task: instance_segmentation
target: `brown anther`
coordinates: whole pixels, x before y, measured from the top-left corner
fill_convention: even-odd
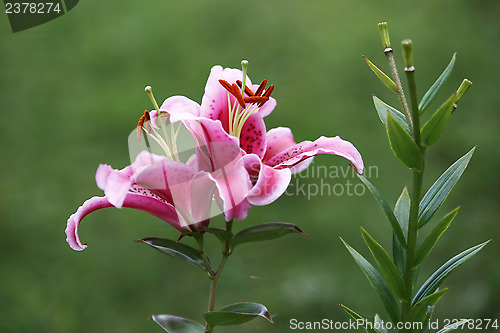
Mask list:
[[[233,95],[235,96],[239,103],[242,108],[245,108],[245,102],[242,95],[241,94],[240,89],[237,84],[234,83],[232,86]]]
[[[259,86],[256,92],[255,91],[255,96],[260,96],[264,90],[267,83],[267,81],[268,80],[264,79]]]
[[[146,117],[144,114],[139,120],[137,126],[137,136],[139,140],[141,139],[142,131],[145,120],[146,122]]]
[[[245,93],[249,96],[254,96],[254,93],[249,89],[251,88],[247,88],[249,87],[245,85]],[[242,88],[242,82],[241,80],[237,80],[236,82],[240,89]]]
[[[219,83],[229,92],[232,94],[233,94],[233,90],[231,84],[228,84],[230,83],[224,80],[220,79],[219,78]]]
[[[264,98],[265,96],[268,100],[271,94],[274,89],[274,85],[270,85],[267,89],[263,95]],[[258,106],[260,107],[266,102],[261,102]]]
[[[264,96],[251,96],[249,97],[244,97],[245,104],[246,103],[252,104],[255,103],[263,104],[268,101],[269,98]]]

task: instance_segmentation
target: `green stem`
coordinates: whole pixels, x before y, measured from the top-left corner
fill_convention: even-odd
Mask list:
[[[222,254],[222,258],[218,268],[217,269],[212,278],[208,307],[208,312],[213,312],[215,307],[215,301],[217,289],[218,282],[222,271],[225,265],[228,258],[231,254],[231,250],[230,248],[229,241],[226,241],[223,247]],[[233,220],[226,223],[226,231],[231,232],[233,224]],[[213,332],[213,328],[206,322],[205,329],[205,333],[209,333]]]
[[[406,314],[410,311],[411,305],[411,301],[413,294],[414,274],[415,268],[413,264],[414,256],[416,249],[416,245],[418,234],[418,221],[419,207],[422,191],[423,175],[423,171],[419,171],[413,170],[410,212],[408,230],[408,237],[406,253],[406,267],[404,276],[408,300],[403,303],[402,312],[403,321]],[[416,93],[415,68],[412,66],[405,68],[409,88],[412,120],[414,126],[413,139],[422,152],[422,159],[425,155],[425,148],[421,147],[420,128],[420,113],[418,107],[418,102]]]
[[[408,123],[409,128],[412,135],[414,134],[414,127],[412,119],[404,93],[396,65],[392,48],[389,47],[384,50],[384,54],[385,54],[390,67],[393,78],[398,88],[397,94],[401,104],[403,108],[403,112]]]

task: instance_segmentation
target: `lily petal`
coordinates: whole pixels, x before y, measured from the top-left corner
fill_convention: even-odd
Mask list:
[[[282,195],[286,190],[291,180],[292,171],[288,168],[280,169],[276,169],[262,163],[262,162],[258,156],[253,154],[249,154],[244,156],[242,159],[249,174],[254,177],[257,177],[255,184],[248,194],[248,202],[254,205],[266,205],[272,203]]]
[[[262,158],[263,158],[266,152],[266,129],[264,121],[260,114],[254,113],[247,120],[243,126],[240,136],[240,147],[248,154],[255,154]]]
[[[287,168],[291,168],[309,158],[319,154],[328,154],[337,155],[345,158],[351,162],[359,174],[363,173],[363,169],[364,167],[362,157],[356,148],[348,141],[343,140],[338,136],[331,138],[322,136],[313,142],[309,141],[305,141],[289,148],[273,157],[265,163],[270,166],[278,169]]]
[[[286,127],[278,127],[269,130],[266,135],[267,139],[267,149],[264,158],[262,159],[264,163],[266,162],[276,155],[297,144],[294,139],[291,129]]]
[[[104,191],[106,196],[111,204],[118,208],[121,208],[126,194],[129,190],[133,182],[132,178],[133,174],[132,168],[129,166],[121,170],[117,170],[106,164],[100,164],[96,172],[96,182],[98,187]]]
[[[157,217],[168,223],[177,229],[182,232],[187,227],[181,226],[178,215],[174,207],[165,202],[159,200],[155,198],[135,193],[128,193],[123,202],[123,207],[126,207],[141,210]],[[67,236],[66,240],[72,249],[79,251],[84,250],[88,245],[81,243],[78,233],[79,224],[86,215],[97,210],[113,206],[106,197],[92,197],[83,203],[74,214],[70,216],[67,222],[67,226],[65,232]]]

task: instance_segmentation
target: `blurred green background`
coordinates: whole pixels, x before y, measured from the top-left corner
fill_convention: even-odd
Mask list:
[[[471,164],[437,216],[461,205],[461,212],[421,270],[419,283],[446,260],[466,248],[489,239],[494,241],[444,283],[451,288],[436,312],[436,318],[500,318],[499,213],[499,106],[498,57],[500,50],[499,0],[353,1],[86,1],[64,16],[39,27],[13,34],[5,14],[0,15],[1,184],[0,188],[0,332],[162,332],[161,328],[147,318],[152,314],[166,313],[200,320],[207,303],[209,282],[201,271],[131,241],[145,236],[176,237],[178,233],[161,221],[140,211],[109,209],[91,214],[81,226],[81,237],[90,247],[78,254],[65,243],[65,222],[83,201],[102,192],[95,186],[94,175],[99,162],[121,168],[129,163],[127,139],[143,110],[152,106],[142,88],[152,84],[158,101],[179,93],[200,102],[211,65],[238,67],[242,58],[250,61],[249,73],[254,82],[266,78],[276,86],[277,109],[266,119],[267,127],[291,126],[297,141],[337,135],[354,143],[362,154],[366,165],[379,169],[370,179],[393,204],[404,186],[409,185],[410,173],[394,159],[372,103],[372,92],[397,107],[397,99],[373,76],[361,57],[363,53],[382,68],[387,69],[376,24],[387,19],[397,60],[401,66],[399,40],[413,39],[420,97],[458,51],[456,67],[439,99],[443,101],[466,77],[474,82],[437,146],[429,150],[425,187],[429,186],[449,165],[477,144]],[[309,198],[300,194],[284,196],[270,206],[252,208],[247,221],[235,223],[236,231],[260,222],[285,221],[298,224],[309,236],[288,236],[276,241],[239,247],[230,259],[220,283],[217,307],[244,300],[265,303],[276,320],[274,325],[258,319],[237,328],[219,328],[219,332],[290,332],[289,320],[319,321],[325,317],[339,322],[349,319],[337,304],[343,303],[365,314],[385,313],[369,284],[338,239],[340,235],[363,254],[369,256],[358,231],[361,224],[381,243],[390,247],[389,225],[371,195],[319,195]],[[358,184],[352,177],[310,177],[294,178],[296,184]],[[341,158],[323,156],[316,159],[313,167],[334,165],[346,169],[347,163]]]

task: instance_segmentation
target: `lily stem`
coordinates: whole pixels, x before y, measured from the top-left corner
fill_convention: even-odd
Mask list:
[[[403,109],[403,112],[408,123],[409,128],[412,135],[414,135],[415,130],[414,129],[414,125],[412,119],[406,99],[402,86],[400,78],[395,61],[393,52],[392,48],[388,47],[384,51],[387,60],[394,80],[396,84],[398,89],[397,94]]]
[[[222,258],[218,268],[215,273],[211,278],[212,279],[210,291],[209,301],[208,308],[208,312],[213,312],[215,307],[215,301],[218,283],[221,273],[225,265],[227,260],[231,253],[231,249],[228,240],[223,245],[222,254]],[[233,224],[233,220],[226,222],[226,231],[231,232]],[[205,326],[205,333],[209,333],[213,332],[213,328],[207,322]]]
[[[406,253],[406,265],[404,278],[408,297],[407,302],[403,302],[402,313],[402,320],[407,315],[411,308],[411,302],[413,295],[414,272],[416,267],[414,267],[413,263],[418,233],[418,222],[419,206],[422,192],[423,174],[423,168],[421,171],[417,170],[412,170],[413,177],[412,181],[411,198],[410,212],[408,228],[408,237]],[[415,71],[415,67],[411,66],[405,68],[409,88],[411,107],[411,114],[414,127],[413,138],[415,142],[422,154],[422,159],[424,159],[425,153],[425,148],[421,146],[420,129],[420,114],[416,92]]]

